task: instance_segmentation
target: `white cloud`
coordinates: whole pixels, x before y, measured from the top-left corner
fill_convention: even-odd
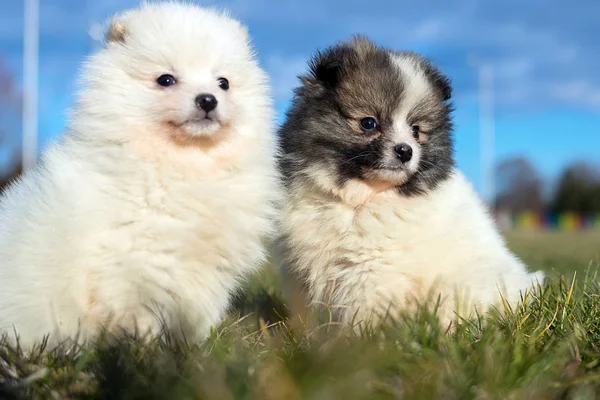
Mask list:
[[[573,79],[575,80],[570,80],[552,83],[547,90],[549,96],[566,104],[574,106],[584,104],[591,108],[594,108],[600,111],[600,88],[596,85],[591,84],[590,82],[584,79]]]
[[[428,18],[419,24],[415,27],[411,27],[412,31],[410,36],[412,41],[418,41],[427,42],[434,41],[439,38],[446,34],[445,26],[444,21],[440,18]]]

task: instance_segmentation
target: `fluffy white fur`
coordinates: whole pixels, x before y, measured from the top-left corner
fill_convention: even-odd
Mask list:
[[[222,316],[239,281],[257,268],[264,256],[263,239],[271,233],[278,186],[274,158],[273,117],[266,76],[256,62],[245,27],[223,14],[184,3],[145,4],[114,18],[108,33],[106,47],[88,61],[82,75],[82,86],[65,136],[46,151],[38,168],[27,173],[3,195],[0,205],[0,329],[11,334],[15,329],[22,343],[28,347],[48,333],[52,342],[79,334],[84,339],[93,337],[101,326],[159,332],[161,320],[170,328],[192,340],[202,337]],[[196,94],[213,93],[220,103],[207,120],[194,104]],[[155,81],[161,74],[173,74],[178,84],[161,88]],[[222,77],[229,79],[231,89],[223,91],[216,80]]]
[[[382,192],[358,181],[352,181],[339,193],[331,194],[309,187],[294,187],[288,195],[283,218],[283,232],[287,235],[288,255],[294,262],[284,265],[284,276],[288,284],[288,297],[305,296],[314,304],[325,305],[345,323],[361,324],[367,321],[378,323],[386,314],[393,317],[415,305],[415,301],[436,301],[439,293],[442,302],[439,312],[440,322],[446,326],[458,315],[467,316],[475,309],[483,313],[490,305],[501,305],[502,298],[513,304],[520,300],[520,293],[545,277],[541,272],[530,274],[521,262],[507,249],[492,220],[472,187],[460,172],[454,171],[450,179],[426,196],[402,197],[393,188]],[[296,310],[302,313],[301,306],[295,305]]]

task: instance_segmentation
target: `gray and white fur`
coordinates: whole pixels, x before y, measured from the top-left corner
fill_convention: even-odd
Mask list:
[[[295,312],[302,312],[306,305],[326,304],[340,322],[378,322],[382,314],[397,315],[415,300],[424,300],[430,295],[440,294],[442,302],[439,315],[444,325],[452,320],[455,312],[467,317],[476,305],[480,311],[504,299],[513,303],[520,299],[519,293],[538,279],[543,281],[543,273],[531,274],[520,260],[508,250],[491,217],[470,184],[456,168],[453,155],[451,86],[448,78],[425,58],[412,52],[399,52],[379,47],[366,38],[358,36],[317,53],[309,62],[309,73],[303,76],[280,132],[282,154],[280,164],[286,187],[280,243],[281,268],[288,296]]]

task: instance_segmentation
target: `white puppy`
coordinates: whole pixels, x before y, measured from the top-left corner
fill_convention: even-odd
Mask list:
[[[226,15],[187,4],[167,3],[142,6],[113,18],[105,47],[87,61],[82,76],[82,86],[65,136],[46,151],[39,166],[22,177],[4,193],[0,205],[0,329],[11,334],[15,328],[23,345],[31,345],[48,333],[53,342],[79,334],[84,338],[91,338],[103,327],[158,332],[163,324],[190,339],[201,338],[222,317],[239,282],[259,266],[264,256],[263,239],[272,233],[278,182],[274,159],[273,114],[266,75],[259,66],[251,49],[246,28]]]

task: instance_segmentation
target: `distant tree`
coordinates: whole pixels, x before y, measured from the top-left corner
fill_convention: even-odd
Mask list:
[[[14,78],[5,66],[0,56],[0,190],[21,172],[21,157],[20,152],[21,146],[20,142],[22,129],[21,124],[22,96],[15,83]]]
[[[600,166],[584,161],[578,161],[567,166],[558,179],[551,203],[551,209],[556,212],[566,211],[570,211],[582,213],[600,213]]]
[[[529,160],[524,157],[519,156],[505,160],[498,165],[496,171],[497,196],[496,197],[496,208],[501,209],[506,209],[514,212],[531,211],[540,211],[544,208],[543,181],[534,165]]]

